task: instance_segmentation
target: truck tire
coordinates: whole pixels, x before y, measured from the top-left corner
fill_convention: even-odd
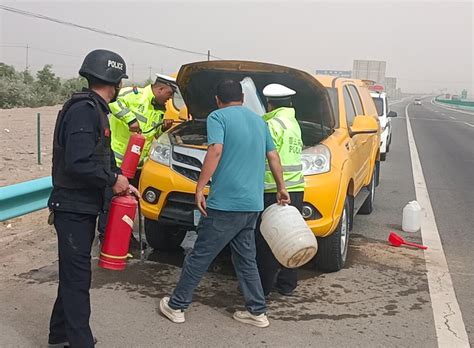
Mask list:
[[[378,160],[376,160],[375,165],[375,187],[378,187],[380,182],[380,161]]]
[[[326,272],[334,272],[338,271],[344,267],[347,258],[349,239],[351,215],[350,203],[349,202],[349,197],[346,197],[342,214],[340,220],[336,229],[330,236],[318,238],[318,251],[315,258],[315,265],[317,269]]]
[[[377,170],[377,166],[375,166],[371,181],[369,185],[369,194],[363,204],[360,208],[358,212],[358,214],[364,215],[368,215],[369,214],[373,211],[375,196],[376,180]]]
[[[183,239],[185,235],[185,231],[180,229],[176,226],[162,224],[157,221],[152,220],[145,218],[145,233],[147,242],[153,249],[161,251],[171,251],[178,250]]]

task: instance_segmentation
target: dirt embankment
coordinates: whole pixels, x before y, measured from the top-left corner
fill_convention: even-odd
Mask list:
[[[0,109],[0,186],[4,186],[51,175],[52,138],[57,114],[61,106],[30,108]],[[40,113],[41,121],[41,165],[37,165],[37,114]]]
[[[0,187],[35,179],[51,175],[52,139],[57,114],[61,105],[49,107],[30,108],[0,109]],[[0,260],[3,265],[0,270],[0,275],[12,274],[27,268],[38,258],[43,258],[46,250],[49,258],[55,258],[55,236],[54,229],[46,223],[48,210],[44,209],[40,211],[0,223],[0,231],[1,253]],[[37,165],[37,116],[40,112],[41,122],[41,165]]]

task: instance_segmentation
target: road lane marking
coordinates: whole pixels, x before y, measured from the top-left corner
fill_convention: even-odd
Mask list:
[[[463,121],[456,120],[452,120],[437,118],[431,118],[421,117],[417,117],[411,120],[414,121],[431,121],[435,122],[454,123],[466,123]],[[400,117],[400,119],[403,119],[403,117]]]
[[[474,125],[467,122],[464,122],[465,124],[471,127],[474,127]]]
[[[437,337],[438,347],[469,347],[469,342],[461,312],[453,286],[451,277],[444,252],[425,180],[412,129],[408,112],[409,103],[405,109],[407,125],[407,130],[416,196],[417,200],[423,209],[422,213],[421,232],[423,243],[429,247],[424,252],[429,289]]]
[[[452,116],[449,116],[451,119],[456,120],[456,118]]]

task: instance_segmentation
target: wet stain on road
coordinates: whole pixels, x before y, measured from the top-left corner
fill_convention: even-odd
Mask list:
[[[299,271],[299,286],[292,297],[272,293],[268,299],[269,314],[273,320],[290,321],[329,320],[336,321],[378,317],[404,315],[408,312],[423,309],[430,303],[423,256],[422,252],[388,246],[384,241],[371,240],[359,235],[352,235],[349,256],[346,268],[336,273],[324,274],[315,270],[313,264],[308,264]],[[184,257],[181,253],[160,253],[154,252],[149,255],[146,261],[130,260],[125,271],[109,271],[94,266],[92,288],[128,291],[131,297],[144,297],[159,298],[170,295],[179,278],[181,267]],[[237,283],[230,259],[224,252],[213,264],[196,291],[193,301],[231,313],[236,309],[243,308],[243,298],[238,290]],[[57,280],[57,263],[19,275],[19,279],[29,283],[33,282],[54,284]],[[361,332],[366,329],[358,327]]]

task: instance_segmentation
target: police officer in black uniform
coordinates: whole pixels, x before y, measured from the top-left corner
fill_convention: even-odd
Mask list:
[[[86,56],[81,68],[79,74],[87,79],[89,88],[74,94],[70,100],[65,103],[57,118],[53,142],[53,189],[48,204],[51,211],[50,223],[54,223],[58,238],[59,262],[59,287],[50,322],[49,347],[93,347],[95,343],[89,324],[90,313],[91,255],[91,247],[94,239],[97,216],[103,207],[104,191],[107,186],[112,187],[115,194],[122,194],[134,189],[116,166],[114,157],[110,147],[110,130],[107,116],[109,112],[108,103],[116,98],[121,87],[123,78],[127,78],[125,61],[118,54],[105,50],[94,50]]]

